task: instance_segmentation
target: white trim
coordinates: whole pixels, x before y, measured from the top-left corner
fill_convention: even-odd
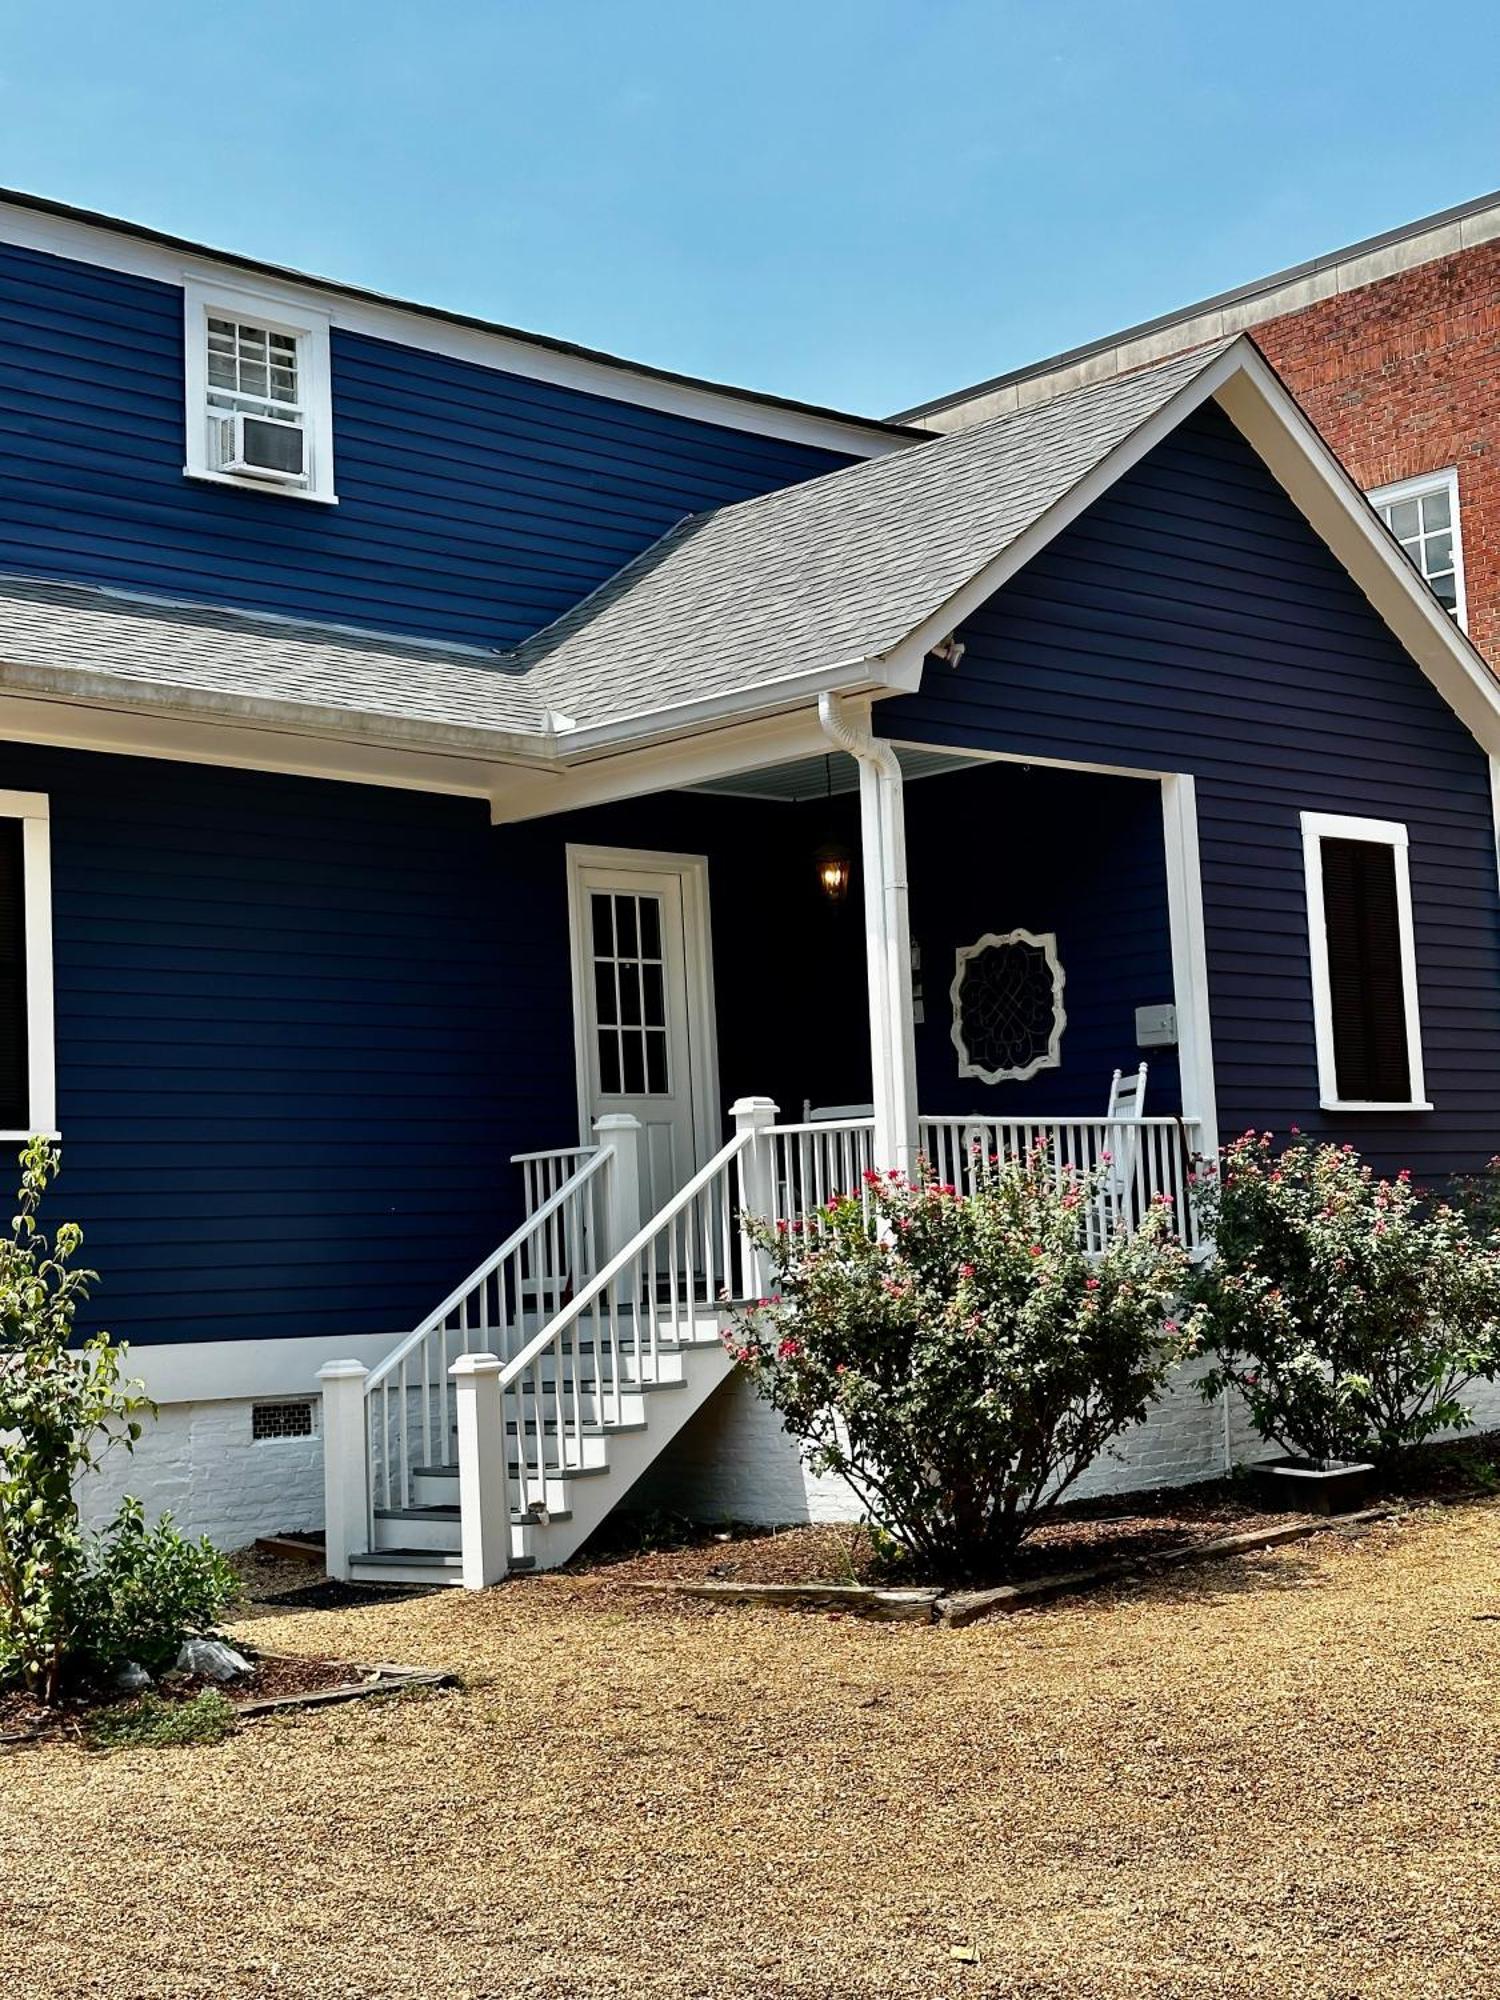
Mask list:
[[[330,1360],[355,1359],[371,1369],[387,1356],[409,1329],[395,1332],[182,1342],[129,1343],[122,1371],[127,1378],[144,1380],[147,1392],[158,1404],[321,1397],[318,1370]]]
[[[1467,601],[1460,507],[1459,474],[1455,465],[1432,472],[1404,479],[1370,490],[1366,496],[1377,511],[1408,501],[1418,501],[1436,492],[1446,492],[1449,502],[1457,622],[1467,632]],[[1393,537],[1396,531],[1386,524]],[[1426,572],[1417,567],[1427,581]]]
[[[969,945],[955,949],[955,972],[949,991],[952,1013],[950,1036],[958,1055],[958,1075],[975,1078],[991,1085],[1009,1081],[1027,1081],[1041,1070],[1061,1067],[1060,1044],[1068,1020],[1063,1001],[1065,974],[1058,955],[1055,932],[1038,934],[1022,927],[1003,934],[986,933]],[[969,965],[987,949],[1021,943],[1040,949],[1052,977],[1052,1023],[1045,1051],[1020,1068],[989,1069],[972,1059],[963,1031],[961,1003]]]
[[[185,476],[261,494],[335,504],[329,313],[277,293],[191,277],[183,282]],[[206,424],[210,393],[207,378],[207,320],[211,313],[289,336],[296,341],[306,472],[302,481],[279,483],[226,473],[209,464]]]
[[[268,289],[299,313],[321,310],[337,326],[355,333],[625,403],[761,436],[871,458],[920,440],[896,436],[879,420],[784,406],[726,386],[668,379],[626,361],[534,343],[522,333],[438,318],[399,302],[346,296],[334,285],[288,273],[264,274],[190,245],[153,242],[101,223],[42,213],[0,200],[0,239],[34,250],[179,287],[190,280],[211,289]]]
[[[720,1124],[717,1034],[707,856],[662,851],[568,843],[565,847],[569,920],[570,968],[580,1143],[591,1143],[592,1115],[585,1027],[590,1015],[585,990],[590,977],[584,877],[590,867],[671,876],[679,881],[682,901],[692,1117],[698,1165],[719,1149]]]
[[[1175,1006],[1177,1011],[1179,1083],[1184,1120],[1196,1120],[1199,1148],[1205,1159],[1216,1160],[1219,1146],[1215,1074],[1195,778],[1189,773],[1164,774],[1160,779]]]
[[[0,1132],[0,1142],[41,1136],[58,1137],[57,1123],[52,903],[50,859],[50,801],[46,794],[0,789],[0,818],[22,821],[22,872],[28,1061],[26,1130]]]
[[[1409,867],[1408,833],[1404,823],[1354,816],[1303,811],[1301,819],[1316,1044],[1321,1108],[1342,1111],[1422,1111],[1434,1108],[1426,1101]],[[1321,848],[1325,837],[1391,847],[1393,857],[1410,1089],[1409,1101],[1381,1102],[1341,1098],[1337,1080]]]

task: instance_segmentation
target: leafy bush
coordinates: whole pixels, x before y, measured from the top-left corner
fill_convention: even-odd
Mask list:
[[[72,1264],[83,1237],[75,1223],[59,1226],[52,1246],[36,1225],[37,1210],[59,1163],[55,1146],[34,1138],[21,1155],[22,1183],[9,1237],[0,1236],[0,1685],[19,1680],[49,1702],[57,1701],[68,1673],[106,1670],[131,1654],[123,1634],[161,1656],[174,1629],[179,1639],[211,1616],[209,1601],[224,1603],[222,1560],[180,1540],[169,1527],[146,1531],[138,1505],[127,1503],[112,1528],[99,1538],[83,1532],[76,1496],[77,1483],[113,1447],[133,1448],[153,1407],[138,1384],[121,1380],[122,1350],[103,1332],[73,1347],[74,1319],[95,1274]]]
[[[1166,1205],[1152,1207],[1134,1237],[1110,1236],[1099,1254],[1088,1254],[1100,1183],[1059,1168],[1041,1147],[1024,1161],[983,1166],[971,1196],[946,1185],[867,1176],[863,1195],[836,1197],[810,1226],[749,1226],[777,1272],[773,1295],[736,1314],[726,1344],[818,1471],[842,1476],[875,1523],[908,1551],[949,1575],[970,1575],[999,1566],[1115,1437],[1143,1417],[1192,1338],[1172,1312],[1190,1274]]]
[[[111,1526],[96,1541],[79,1596],[75,1642],[76,1655],[95,1673],[104,1673],[125,1661],[133,1661],[154,1675],[171,1666],[185,1638],[205,1633],[217,1625],[238,1595],[238,1580],[228,1559],[206,1538],[194,1541],[181,1536],[167,1516],[148,1528],[139,1501],[126,1498]]]
[[[1462,1215],[1446,1202],[1425,1206],[1405,1171],[1392,1180],[1378,1178],[1352,1147],[1310,1143],[1297,1136],[1279,1152],[1270,1133],[1248,1132],[1224,1149],[1218,1172],[1204,1177],[1200,1204],[1204,1231],[1216,1244],[1216,1257],[1201,1275],[1198,1295],[1216,1364],[1201,1384],[1206,1397],[1231,1387],[1242,1393],[1260,1435],[1318,1464],[1391,1454],[1470,1419],[1464,1389],[1500,1371],[1500,1259],[1488,1244],[1475,1241]]]

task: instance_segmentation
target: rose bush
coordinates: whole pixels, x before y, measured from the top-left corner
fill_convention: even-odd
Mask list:
[[[868,1176],[860,1193],[837,1197],[807,1225],[748,1225],[776,1273],[769,1296],[736,1313],[726,1339],[734,1356],[801,1446],[813,1469],[844,1478],[876,1525],[930,1567],[959,1578],[997,1569],[1114,1439],[1144,1416],[1194,1336],[1175,1309],[1190,1277],[1166,1204],[1153,1206],[1134,1236],[1112,1235],[1097,1249],[1100,1182],[1056,1167],[1044,1146],[1022,1161],[981,1163],[969,1195],[930,1180]]]
[[[1206,1340],[1217,1360],[1201,1383],[1205,1396],[1238,1389],[1261,1436],[1316,1464],[1378,1458],[1470,1420],[1464,1390],[1500,1372],[1500,1258],[1488,1242],[1477,1240],[1454,1206],[1423,1201],[1406,1172],[1380,1179],[1350,1145],[1314,1144],[1296,1135],[1279,1150],[1272,1134],[1250,1131],[1224,1149],[1218,1171],[1202,1178],[1199,1203],[1203,1231],[1216,1247],[1195,1288]]]

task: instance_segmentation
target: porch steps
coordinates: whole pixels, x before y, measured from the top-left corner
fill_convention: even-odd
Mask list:
[[[594,1341],[563,1342],[539,1369],[540,1382],[529,1373],[507,1391],[504,1405],[507,1469],[512,1485],[519,1485],[524,1465],[535,1489],[538,1431],[545,1459],[544,1506],[536,1502],[510,1513],[510,1572],[519,1573],[563,1564],[612,1510],[731,1370],[719,1333],[728,1315],[694,1309],[685,1323],[657,1340],[657,1378],[631,1380],[617,1395],[607,1387],[601,1395]],[[445,1457],[410,1466],[410,1503],[372,1508],[373,1548],[349,1558],[350,1581],[460,1585],[462,1524],[455,1425],[450,1424]],[[544,1411],[554,1397],[584,1413],[582,1425],[566,1425],[560,1448],[558,1418]],[[627,1337],[615,1349],[643,1377],[651,1364],[650,1355]],[[581,1447],[585,1462],[573,1462],[572,1453]],[[538,1422],[537,1394],[545,1407]]]

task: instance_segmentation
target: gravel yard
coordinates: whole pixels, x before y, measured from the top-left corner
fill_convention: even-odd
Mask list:
[[[1446,1508],[955,1632],[641,1598],[608,1570],[519,1581],[484,1599],[451,1593],[332,1611],[251,1608],[237,1628],[264,1648],[460,1669],[466,1689],[275,1718],[215,1746],[92,1754],[65,1744],[0,1756],[0,1966],[9,2000],[72,1996],[560,1996],[1089,1995],[1468,1996],[1500,1993],[1500,1502]]]

